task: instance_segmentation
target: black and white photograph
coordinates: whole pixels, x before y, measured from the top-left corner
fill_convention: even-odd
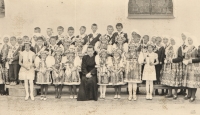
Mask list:
[[[6,17],[5,16],[5,7],[4,0],[0,0],[0,18]]]
[[[200,38],[200,12],[200,0],[94,0],[0,0],[0,115],[200,115]]]

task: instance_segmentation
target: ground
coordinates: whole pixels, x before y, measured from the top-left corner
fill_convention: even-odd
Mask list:
[[[197,93],[197,98],[195,102],[191,103],[187,100],[183,100],[183,96],[178,96],[180,97],[176,100],[170,99],[165,99],[164,96],[155,96],[151,101],[145,99],[145,95],[138,95],[138,100],[136,101],[129,101],[127,100],[128,94],[126,94],[126,89],[123,89],[122,92],[121,98],[122,99],[118,100],[113,99],[114,93],[114,89],[108,89],[105,100],[79,102],[74,99],[69,99],[69,94],[68,89],[64,89],[63,94],[61,99],[55,99],[53,89],[50,89],[48,94],[48,98],[45,102],[40,100],[40,96],[36,96],[35,101],[27,100],[29,101],[24,101],[24,97],[20,97],[2,96],[0,98],[0,115],[42,115],[64,115],[62,114],[69,115],[134,115],[132,114],[139,115],[176,115],[189,115],[191,114],[200,115],[199,104],[200,106],[200,89]],[[144,92],[144,89],[141,89],[141,92]]]

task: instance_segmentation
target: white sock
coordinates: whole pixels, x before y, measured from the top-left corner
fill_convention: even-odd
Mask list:
[[[129,96],[132,96],[133,84],[134,83],[128,83],[128,86]]]
[[[24,80],[24,84],[25,88],[26,96],[29,96],[28,84],[28,80]]]
[[[106,86],[107,85],[103,86],[103,94],[105,97],[106,90]]]
[[[136,95],[137,85],[137,83],[133,83],[133,95]]]
[[[150,93],[152,96],[153,88],[153,81],[149,81],[150,83]]]
[[[100,86],[100,95],[104,94],[103,93],[103,86]]]
[[[33,80],[29,80],[30,88],[30,95],[33,96]]]
[[[148,95],[149,93],[149,84],[150,86],[149,80],[146,80],[146,91]]]

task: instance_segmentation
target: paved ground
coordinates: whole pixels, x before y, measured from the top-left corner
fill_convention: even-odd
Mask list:
[[[128,95],[126,93],[126,89],[123,89],[121,97],[123,97],[119,100],[114,100],[113,98],[114,94],[114,90],[112,89],[108,89],[108,91],[106,99],[104,100],[93,101],[79,102],[73,99],[69,99],[69,94],[67,89],[64,89],[63,95],[61,99],[55,99],[53,93],[53,89],[50,89],[49,93],[48,98],[45,102],[40,100],[40,96],[36,96],[36,97],[35,101],[27,100],[29,101],[24,101],[24,97],[20,97],[2,96],[0,98],[0,115],[60,115],[64,114],[69,115],[121,115],[160,115],[189,115],[191,114],[200,115],[200,98],[199,93],[200,95],[200,89],[197,93],[197,99],[194,103],[190,103],[187,101],[183,100],[183,96],[178,96],[180,97],[176,100],[170,99],[166,99],[162,96],[158,96],[154,97],[152,101],[146,100],[145,99],[145,95],[138,95],[138,100],[136,101],[128,101],[127,99]],[[142,92],[145,89],[141,89]]]

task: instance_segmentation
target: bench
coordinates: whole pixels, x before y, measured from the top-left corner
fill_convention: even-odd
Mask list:
[[[8,85],[4,85],[6,86],[4,87],[9,89],[9,95],[12,96],[23,96],[25,95],[25,91],[24,86],[20,85],[14,85],[16,86]],[[178,87],[171,87],[163,85],[154,85],[154,89],[153,94],[155,97],[155,89],[174,89]],[[40,89],[40,85],[34,85],[34,96],[38,95],[37,94],[37,90]],[[146,84],[138,83],[137,87],[146,87]],[[124,85],[122,85],[121,88],[127,88],[127,94],[128,92],[128,85],[126,84]],[[114,86],[112,85],[108,85],[107,88],[114,88]],[[49,88],[54,88],[54,85],[49,85]],[[67,85],[62,86],[68,88],[69,86]],[[179,89],[183,88],[187,88],[185,87],[179,87]],[[79,87],[78,85],[77,88]]]

